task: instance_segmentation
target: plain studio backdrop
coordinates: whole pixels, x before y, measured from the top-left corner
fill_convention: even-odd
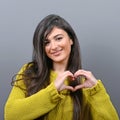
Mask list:
[[[0,106],[0,120],[3,120],[4,110],[4,105],[7,99],[11,89],[12,88],[10,84],[13,75],[17,73],[24,63],[31,61],[32,55],[32,40],[35,28],[39,22],[44,17],[49,14],[57,14],[63,17],[71,24],[75,31],[78,37],[80,44],[81,48],[82,60],[82,64],[84,69],[92,71],[95,77],[102,80],[110,96],[113,103],[119,114],[120,114],[120,55],[120,0],[73,0],[50,0],[52,1],[46,0],[0,0]]]

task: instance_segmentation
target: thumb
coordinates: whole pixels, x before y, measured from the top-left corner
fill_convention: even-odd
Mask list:
[[[71,86],[64,86],[64,89],[73,91],[75,89]]]
[[[85,88],[85,85],[84,84],[80,84],[80,85],[75,86],[74,90],[76,91],[77,90],[83,88]]]

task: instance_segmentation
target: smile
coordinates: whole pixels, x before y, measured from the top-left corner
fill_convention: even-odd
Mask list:
[[[51,53],[53,56],[59,56],[61,53],[62,49]]]

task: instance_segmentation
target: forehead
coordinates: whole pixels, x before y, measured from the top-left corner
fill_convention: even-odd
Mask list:
[[[60,28],[54,27],[51,32],[47,35],[47,39],[51,39],[55,37],[55,36],[62,35],[67,35],[66,31]]]

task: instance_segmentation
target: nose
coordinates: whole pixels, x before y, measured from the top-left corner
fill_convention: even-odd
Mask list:
[[[51,49],[56,49],[57,47],[57,43],[54,41],[52,41],[51,44]]]

